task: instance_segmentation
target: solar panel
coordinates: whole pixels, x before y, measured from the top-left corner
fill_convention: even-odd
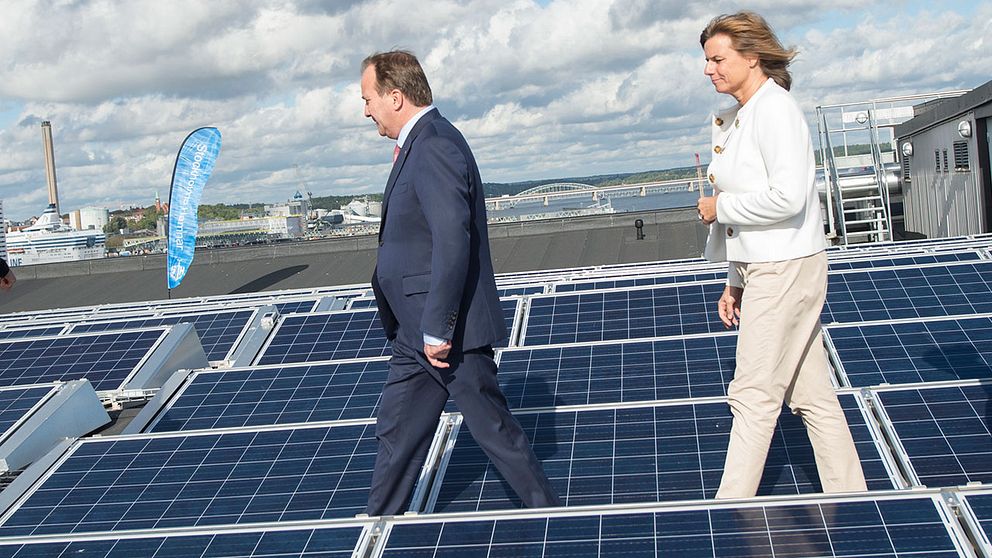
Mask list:
[[[726,270],[724,265],[724,269],[709,271],[697,271],[689,273],[675,273],[670,269],[659,270],[658,275],[630,277],[606,277],[599,279],[584,281],[582,280],[558,283],[553,290],[557,293],[657,285],[662,285],[726,279]],[[916,254],[893,257],[862,257],[832,258],[828,267],[830,271],[865,269],[973,261],[982,259],[976,250],[964,252],[956,252],[933,254]]]
[[[10,429],[24,418],[33,409],[50,395],[57,391],[57,387],[50,385],[43,385],[20,388],[0,388],[0,439],[6,438]]]
[[[390,346],[381,328],[376,310],[349,310],[349,311],[303,315],[292,315],[284,317],[256,362],[257,365],[280,364],[381,357],[391,354]],[[506,299],[501,302],[508,330],[512,331],[519,299]]]
[[[8,329],[0,330],[0,340],[13,339],[18,339],[32,337],[38,337],[56,335],[62,332],[64,325],[56,325],[54,326],[42,327],[23,329]]]
[[[960,493],[959,498],[964,504],[964,510],[966,523],[974,527],[975,533],[975,538],[979,543],[986,556],[992,555],[992,518],[992,493],[987,490],[974,493]]]
[[[70,541],[17,544],[0,544],[0,558],[28,558],[84,556],[90,558],[134,557],[161,558],[274,558],[349,558],[357,551],[364,529],[360,526],[335,526],[318,528],[277,528],[207,533],[173,533],[123,538],[112,537]]]
[[[648,289],[590,292],[581,294],[535,297],[531,299],[521,345],[527,346],[572,343],[585,343],[609,340],[663,337],[716,332],[725,330],[715,311],[715,305],[724,288],[724,283],[703,283]]]
[[[619,288],[626,288],[640,286],[659,285],[708,281],[726,278],[726,269],[721,271],[703,272],[673,275],[669,274],[657,276],[614,278],[610,278],[587,281],[563,282],[555,285],[554,292],[558,293]]]
[[[873,257],[861,259],[847,259],[840,261],[831,261],[828,268],[833,271],[860,269],[869,269],[885,267],[910,266],[944,263],[975,261],[982,259],[977,251],[973,251],[899,256],[889,257]]]
[[[69,332],[74,333],[127,330],[182,323],[192,323],[209,361],[224,361],[255,314],[255,310],[238,310],[233,311],[200,313],[189,315],[170,315],[158,317],[121,320],[91,323],[74,324]]]
[[[663,337],[724,331],[714,308],[724,287],[723,282],[686,284],[674,286],[611,291],[592,291],[580,294],[536,296],[531,299],[522,344],[528,346],[653,337]],[[830,273],[827,297],[821,319],[826,324],[987,313],[992,313],[992,262]]]
[[[387,360],[375,360],[332,364],[323,364],[201,371],[192,375],[178,394],[174,396],[150,431],[157,432],[314,422],[353,419],[375,418],[380,393],[388,372]]]
[[[355,298],[352,299],[348,308],[351,310],[358,309],[376,309],[377,305],[374,298]]]
[[[586,512],[580,515],[532,514],[528,517],[466,518],[432,519],[427,516],[396,521],[388,530],[383,558],[459,557],[468,556],[512,557],[553,557],[594,558],[608,556],[638,557],[673,556],[695,557],[830,557],[963,556],[968,543],[958,527],[946,518],[951,514],[936,497],[917,496],[894,499],[811,500],[798,503],[775,503],[732,508],[711,505],[671,509],[643,510],[607,513]]]
[[[943,319],[850,326],[829,326],[826,331],[840,364],[838,370],[844,385],[858,387],[878,385],[969,379],[992,378],[992,317]]]
[[[595,505],[714,498],[722,474],[732,417],[725,401],[708,403],[674,404],[632,408],[523,413],[516,414],[550,480],[566,506]],[[518,500],[465,429],[460,429],[438,489],[433,512],[458,512],[507,509],[520,506]],[[820,492],[812,450],[801,419],[784,411],[776,428],[758,495]],[[839,396],[856,443],[870,490],[896,488],[878,445],[873,429],[853,394]]]
[[[736,334],[653,341],[573,345],[535,349],[508,349],[501,352],[499,363],[499,381],[511,407],[517,409],[703,397],[726,396],[726,384],[732,379],[735,366]]]
[[[39,338],[26,340],[0,342],[0,385],[11,386],[88,378],[96,391],[118,389],[124,381],[167,332],[167,328],[154,328],[145,330]]]
[[[317,300],[300,300],[302,301],[278,302],[274,304],[274,305],[281,315],[295,313],[307,313],[313,311],[318,302]]]
[[[972,482],[992,482],[992,407],[990,400],[992,385],[986,384],[965,385],[929,388],[880,390],[875,393],[884,419],[890,423],[895,435],[895,442],[907,463],[912,484],[933,487],[947,487],[963,485]]]
[[[827,302],[821,320],[825,323],[838,322],[842,323],[987,313],[992,313],[992,262],[957,264],[915,268],[904,268],[830,274]]]
[[[0,536],[59,534],[305,520],[350,517],[365,510],[376,447],[372,422],[352,425],[318,426],[211,433],[86,439],[75,444],[67,456],[2,519]]]
[[[377,357],[389,354],[389,346],[381,327],[375,310],[352,311],[316,314],[291,315],[284,317],[257,361],[259,365]]]

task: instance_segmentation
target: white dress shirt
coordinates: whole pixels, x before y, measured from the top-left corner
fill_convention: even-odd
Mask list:
[[[434,104],[430,104],[419,111],[407,121],[401,129],[396,141],[396,145],[402,149],[403,146],[410,132],[417,122],[427,113],[435,108]]]
[[[704,256],[711,261],[752,262],[772,262],[802,258],[824,250],[826,245],[818,195],[814,183],[815,162],[809,130],[802,111],[791,95],[769,78],[743,106],[737,105],[716,115],[712,122],[713,158],[707,170],[710,183],[719,191],[716,210],[717,218],[710,228]],[[729,266],[728,285],[743,286],[734,265]]]

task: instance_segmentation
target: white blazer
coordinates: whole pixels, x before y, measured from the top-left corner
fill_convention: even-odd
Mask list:
[[[809,130],[802,111],[789,93],[769,78],[743,106],[737,105],[716,115],[712,122],[713,157],[707,169],[709,182],[719,192],[716,221],[711,225],[704,255],[709,261],[752,262],[771,262],[802,258],[824,250],[826,245],[818,195],[814,184],[815,162]],[[731,264],[727,284],[742,287],[735,265]]]

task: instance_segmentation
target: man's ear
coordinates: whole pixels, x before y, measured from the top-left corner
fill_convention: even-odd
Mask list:
[[[405,100],[403,95],[401,91],[397,89],[393,89],[390,93],[394,110],[400,110],[403,106]]]

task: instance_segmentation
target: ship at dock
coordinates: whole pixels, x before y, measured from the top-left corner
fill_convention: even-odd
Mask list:
[[[11,267],[40,264],[65,262],[101,258],[105,257],[106,236],[102,231],[88,230],[80,231],[64,223],[57,211],[55,204],[50,204],[35,224],[20,231],[7,233],[6,239],[8,263]]]
[[[51,126],[49,121],[43,121],[41,125],[44,149],[49,200],[48,206],[34,224],[19,231],[7,232],[5,240],[8,265],[12,267],[41,264],[68,262],[106,257],[106,235],[100,230],[78,230],[62,221],[59,206]]]

